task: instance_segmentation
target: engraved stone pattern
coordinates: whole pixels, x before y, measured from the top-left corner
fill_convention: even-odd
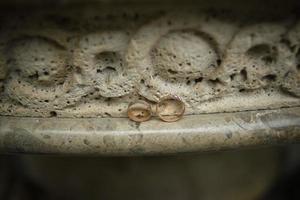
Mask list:
[[[288,16],[283,19],[277,20],[262,19],[251,21],[240,20],[230,12],[201,12],[194,8],[177,12],[170,10],[161,11],[155,10],[137,9],[130,12],[118,9],[100,12],[96,9],[89,8],[88,14],[78,14],[79,10],[62,12],[45,12],[21,16],[10,16],[3,20],[3,27],[0,32],[0,115],[43,117],[125,117],[128,104],[133,101],[141,99],[153,104],[168,93],[181,97],[187,106],[186,114],[226,112],[300,106],[300,21]]]

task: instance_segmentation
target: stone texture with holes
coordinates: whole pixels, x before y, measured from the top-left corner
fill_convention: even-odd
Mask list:
[[[90,7],[87,12],[77,9],[31,13],[25,16],[7,15],[3,20],[0,36],[0,114],[14,116],[49,117],[125,117],[128,103],[140,99],[145,100],[152,104],[156,103],[160,98],[168,94],[175,94],[182,98],[186,105],[186,114],[226,112],[300,106],[300,23],[298,19],[290,16],[279,17],[277,21],[267,17],[256,19],[247,18],[241,19],[233,11],[217,12],[207,11],[199,12],[197,8],[171,9],[143,9],[139,8],[125,9],[120,8],[99,10]]]

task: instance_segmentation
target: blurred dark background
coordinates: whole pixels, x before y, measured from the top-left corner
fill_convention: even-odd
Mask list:
[[[269,199],[278,200],[300,199],[300,145],[285,146],[220,152],[214,152],[189,155],[185,155],[150,157],[90,157],[27,155],[1,155],[0,160],[0,200],[65,200],[69,199],[76,200],[87,199],[91,200],[98,199],[133,199],[192,200],[199,199],[203,200],[226,199],[244,200],[251,199],[265,200]]]

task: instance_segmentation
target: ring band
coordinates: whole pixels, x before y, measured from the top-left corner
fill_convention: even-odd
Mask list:
[[[177,121],[183,117],[185,110],[185,105],[181,98],[175,95],[168,95],[163,97],[159,100],[159,101],[156,106],[156,112],[159,118],[164,121],[167,122],[173,122]]]
[[[149,120],[151,117],[152,116],[151,105],[145,101],[139,100],[138,101],[130,103],[128,107],[127,114],[130,120],[137,122],[143,122]]]

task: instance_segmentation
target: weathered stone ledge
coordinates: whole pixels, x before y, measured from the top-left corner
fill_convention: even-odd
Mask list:
[[[100,155],[134,155],[163,154],[220,150],[274,144],[282,144],[300,141],[300,107],[293,108],[284,108],[277,110],[240,112],[217,114],[210,114],[186,116],[181,120],[175,123],[165,123],[155,119],[140,124],[132,122],[125,118],[86,118],[82,119],[32,118],[10,117],[0,117],[0,151],[3,153],[28,153],[51,154],[77,154]]]

